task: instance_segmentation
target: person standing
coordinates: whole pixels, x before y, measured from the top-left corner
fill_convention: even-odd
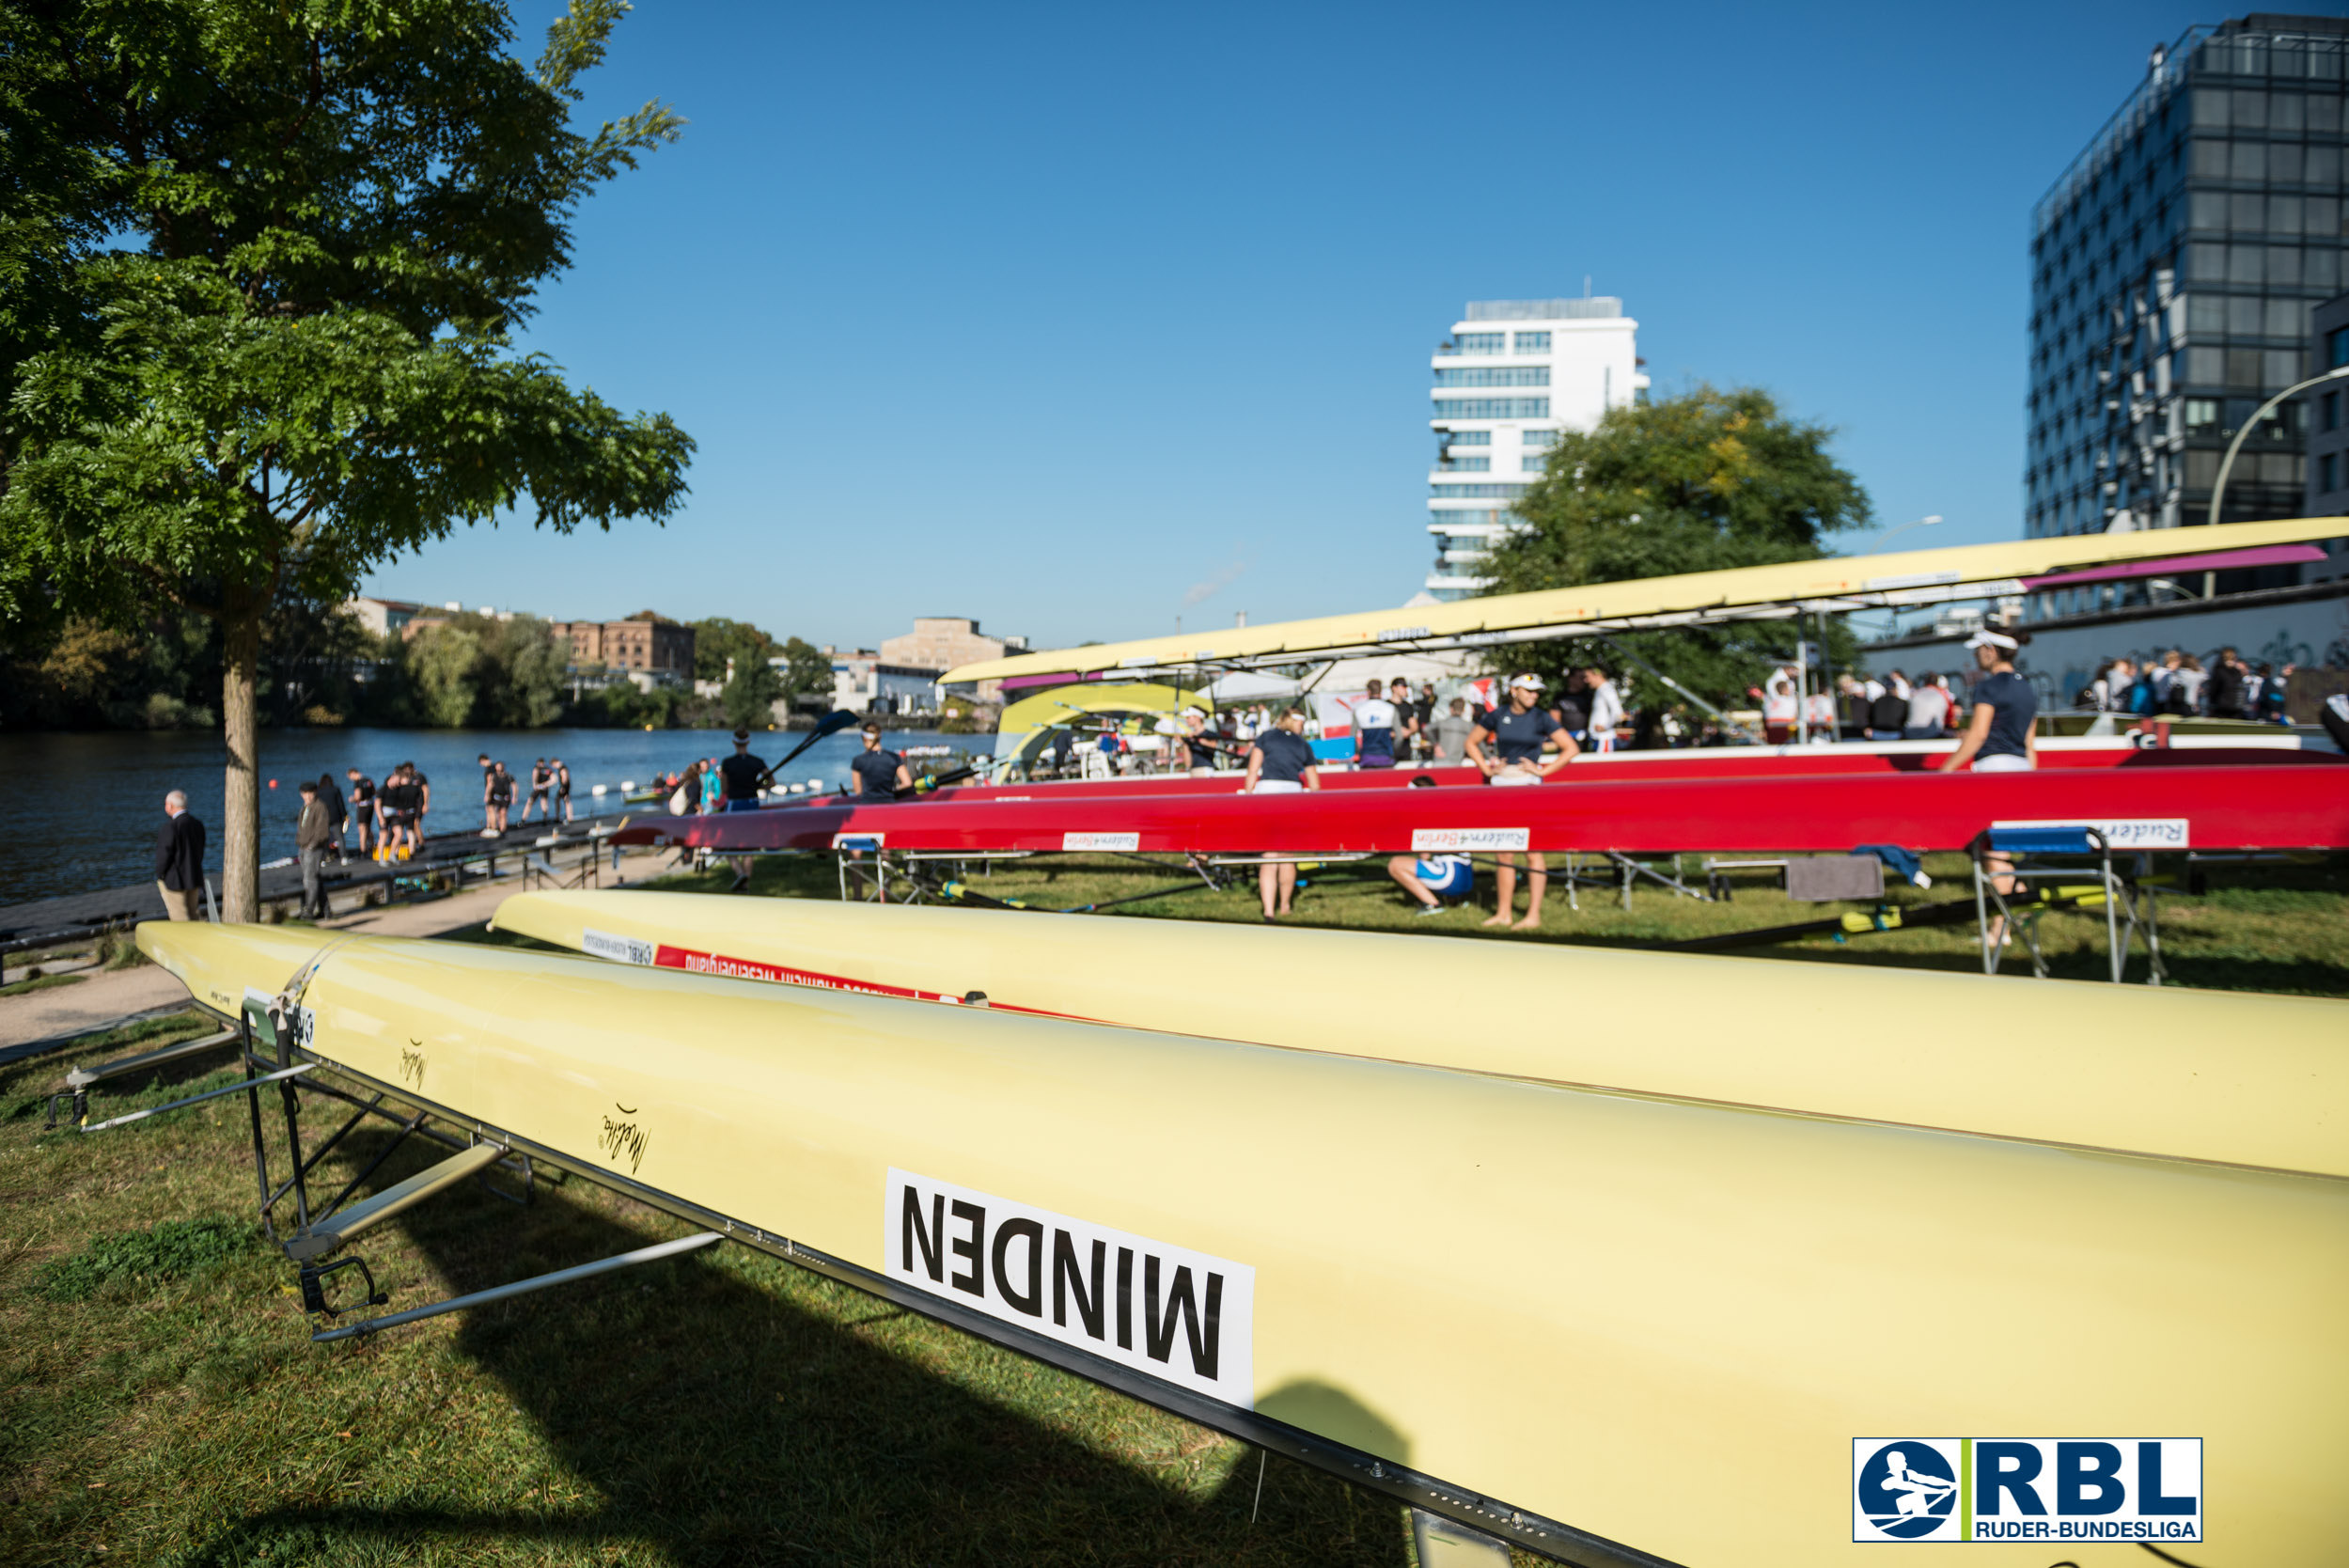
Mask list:
[[[551,760],[553,776],[562,822],[567,824],[573,821],[572,799],[572,777],[565,761],[559,758]]]
[[[1976,773],[2027,772],[2035,768],[2037,698],[2030,685],[2014,671],[2013,657],[2029,637],[2024,633],[2006,634],[1984,629],[1977,631],[1964,645],[1974,651],[1981,673],[1972,689],[1974,704],[1958,748],[1943,763],[1940,771],[1956,772],[1971,762]],[[1983,863],[2000,895],[2012,895],[2016,886],[2011,856],[1987,854]],[[2002,945],[2007,936],[2003,918],[1995,921],[1987,938],[1993,945]]]
[[[851,762],[851,771],[859,783],[858,801],[867,804],[897,800],[899,791],[913,789],[913,777],[900,754],[883,748],[883,731],[877,724],[868,723],[861,730],[864,751]],[[1104,730],[1104,737],[1114,743],[1114,731]]]
[[[502,760],[493,763],[484,779],[485,825],[482,831],[482,837],[500,837],[508,830],[510,803],[514,797],[516,782]]]
[[[1465,753],[1494,785],[1536,785],[1568,764],[1582,750],[1555,716],[1538,704],[1543,683],[1537,676],[1522,672],[1509,682],[1506,707],[1480,715],[1465,743]],[[1516,855],[1502,854],[1496,870],[1497,907],[1496,915],[1482,923],[1488,926],[1508,926],[1512,919],[1517,864]],[[1527,852],[1528,908],[1517,929],[1537,929],[1547,885],[1546,857],[1542,852]],[[1558,760],[1544,767],[1541,757],[1545,745],[1556,745]],[[1493,746],[1496,755],[1486,756],[1486,746]]]
[[[1449,705],[1449,712],[1433,722],[1433,760],[1460,761],[1467,760],[1466,742],[1475,724],[1467,715],[1465,698],[1454,698]]]
[[[347,769],[347,777],[350,782],[349,804],[352,820],[357,828],[360,855],[372,858],[376,856],[377,841],[374,823],[377,790],[375,781],[354,766]]]
[[[2193,655],[2183,655],[2172,678],[2168,712],[2178,716],[2198,716],[2202,711],[2202,692],[2208,676],[2198,657]]]
[[[203,823],[188,809],[185,792],[176,790],[167,792],[164,806],[165,819],[157,835],[154,876],[169,920],[191,921],[202,918],[198,902],[204,890],[204,861],[208,838]]]
[[[723,789],[723,811],[730,814],[760,809],[759,789],[769,769],[762,759],[749,753],[750,733],[745,728],[733,730],[733,754],[721,761],[719,768]],[[728,891],[741,892],[750,886],[752,857],[745,854],[730,857],[738,874]]]
[[[1914,692],[1902,671],[1896,670],[1889,671],[1877,696],[1871,701],[1869,718],[1868,738],[1872,741],[1892,741],[1902,739],[1906,726],[1909,704]]]
[[[1386,769],[1394,767],[1398,714],[1395,705],[1385,698],[1383,682],[1375,679],[1368,682],[1366,696],[1355,705],[1355,765],[1361,769]]]
[[[1617,743],[1617,729],[1624,721],[1626,709],[1606,670],[1595,665],[1584,671],[1589,687],[1589,729],[1592,749],[1601,754],[1613,752]]]
[[[1208,731],[1205,712],[1196,707],[1185,707],[1181,716],[1181,727],[1170,742],[1169,768],[1182,771],[1195,777],[1212,775],[1216,768],[1217,751]]]
[[[1782,666],[1775,670],[1764,685],[1762,701],[1765,744],[1781,746],[1792,743],[1798,715],[1798,686],[1793,666]]]
[[[399,841],[403,774],[397,765],[386,776],[376,794],[377,843],[374,858],[380,862],[396,859]]]
[[[533,809],[541,812],[545,820],[553,822],[554,812],[549,793],[553,783],[553,773],[544,758],[534,760],[529,780],[529,789],[522,820],[525,824],[530,823]]]
[[[347,864],[349,859],[347,835],[349,813],[340,791],[329,774],[322,774],[317,784],[316,795],[327,811],[331,834],[331,844],[338,865]]]
[[[2245,699],[2247,673],[2232,646],[2221,649],[2211,671],[2208,685],[2208,712],[2213,718],[2240,719],[2247,716]]]
[[[2288,711],[2289,685],[2296,667],[2293,663],[2285,663],[2279,670],[2271,672],[2271,666],[2263,664],[2259,667],[2263,682],[2257,714],[2261,721],[2279,725],[2290,725]]]
[[[431,807],[431,784],[428,776],[412,762],[404,764],[413,794],[413,805],[407,820],[408,841],[412,851],[420,855],[425,838],[424,821]]]
[[[327,916],[327,902],[322,884],[322,872],[327,848],[333,838],[330,817],[324,801],[320,798],[320,784],[305,781],[299,787],[303,801],[296,830],[296,845],[303,884],[300,915],[303,918],[322,919]]]
[[[1243,793],[1267,795],[1317,792],[1321,787],[1316,756],[1304,732],[1306,716],[1303,708],[1292,706],[1283,711],[1276,724],[1258,736],[1250,747]],[[1272,921],[1292,913],[1296,878],[1294,861],[1260,865],[1260,895],[1264,920]]]

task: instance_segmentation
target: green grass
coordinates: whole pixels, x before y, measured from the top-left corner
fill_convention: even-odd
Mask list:
[[[736,1564],[741,1563],[1407,1564],[1407,1526],[1400,1507],[1277,1457],[1266,1464],[1256,1519],[1257,1450],[748,1249],[722,1247],[354,1342],[311,1346],[288,1266],[247,1223],[254,1199],[248,1121],[239,1096],[97,1135],[40,1131],[43,1098],[69,1064],[210,1030],[195,1016],[149,1022],[0,1071],[0,1191],[10,1219],[0,1251],[0,1560],[12,1564]],[[520,1209],[469,1186],[409,1212],[359,1248],[399,1309],[682,1234],[676,1222],[605,1190],[573,1181]],[[222,1056],[102,1093],[106,1115],[235,1080]],[[383,1145],[370,1132],[321,1161],[311,1191],[337,1188]],[[381,1168],[377,1187],[417,1170],[434,1152],[412,1142]],[[323,1104],[306,1119],[312,1139],[339,1121]]]
[[[88,977],[80,973],[39,974],[0,986],[0,997],[18,996],[54,987],[68,986],[80,983]]]
[[[1756,876],[1745,875],[1726,903],[1677,896],[1645,878],[1636,879],[1626,909],[1618,876],[1602,886],[1581,886],[1571,905],[1556,876],[1537,932],[1496,931],[1480,923],[1494,911],[1494,878],[1482,864],[1473,903],[1425,919],[1384,873],[1384,856],[1306,870],[1292,919],[1296,925],[1496,940],[1635,947],[1795,923],[1861,906],[1797,904]],[[2159,900],[2161,940],[2171,983],[2206,988],[2349,997],[2349,855],[2311,862],[2214,866],[2206,894],[2164,893]],[[1019,899],[1037,909],[1067,909],[1163,888],[1165,896],[1120,905],[1099,917],[1261,922],[1253,870],[1242,870],[1223,891],[1207,891],[1194,873],[1124,859],[1071,855],[1003,862],[988,876],[974,862],[965,886],[994,900]],[[1978,972],[1981,955],[1971,920],[1953,925],[1853,935],[1840,942],[1824,935],[1735,951],[1735,962],[1867,964]],[[2059,979],[2102,980],[2108,976],[2104,915],[2098,911],[2049,913],[2040,929],[2051,973]],[[769,856],[755,861],[751,895],[838,899],[838,881],[827,858]],[[1901,906],[1972,898],[1968,861],[1960,855],[1927,856],[1931,890],[1897,886],[1887,899]],[[668,877],[652,886],[723,893],[733,874],[725,869]],[[2030,974],[2028,960],[2018,942],[2002,962],[2002,972]],[[1680,857],[1684,882],[1702,887],[1701,854]],[[2146,961],[2141,938],[2128,968],[2131,980],[2143,979]],[[1669,873],[1669,856],[1643,862]],[[1563,873],[1566,856],[1551,855],[1553,873]],[[1515,907],[1521,916],[1527,898],[1521,880]],[[1583,870],[1600,874],[1588,856]]]

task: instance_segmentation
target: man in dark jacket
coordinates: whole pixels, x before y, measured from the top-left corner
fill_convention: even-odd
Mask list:
[[[200,919],[199,902],[204,886],[203,866],[207,841],[204,825],[188,810],[185,792],[174,790],[167,794],[164,806],[166,820],[160,829],[156,843],[155,876],[168,917],[174,921]]]
[[[303,917],[324,918],[329,913],[322,885],[322,870],[328,849],[336,838],[329,814],[316,783],[306,781],[300,786],[303,804],[297,825],[296,842],[304,889],[301,909]]]

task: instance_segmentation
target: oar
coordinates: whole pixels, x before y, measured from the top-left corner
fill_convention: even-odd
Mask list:
[[[772,785],[777,772],[791,763],[819,740],[851,726],[856,722],[856,713],[846,710],[836,710],[823,715],[806,738],[788,754],[762,775],[758,787],[763,789]]]
[[[900,800],[911,799],[975,776],[980,769],[976,766],[964,766],[942,775],[925,776],[909,788],[897,790],[894,798]]]

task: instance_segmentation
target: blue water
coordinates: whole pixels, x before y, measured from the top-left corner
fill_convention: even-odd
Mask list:
[[[211,833],[210,870],[219,872],[226,751],[217,732],[13,733],[0,737],[0,904],[130,885],[151,875],[152,847],[165,792],[180,788]],[[731,752],[727,731],[594,729],[494,730],[321,729],[263,731],[261,738],[260,857],[264,862],[292,855],[301,780],[330,772],[339,784],[353,764],[379,782],[401,760],[415,761],[433,784],[433,808],[425,826],[431,835],[478,830],[484,823],[478,755],[485,750],[522,780],[512,814],[519,821],[533,759],[561,757],[571,768],[574,816],[619,813],[623,784],[649,785],[653,776]],[[853,730],[822,738],[791,766],[787,780],[838,789],[861,744]],[[929,744],[987,749],[992,739],[892,730],[885,743],[894,749]],[[781,731],[757,734],[751,751],[773,762],[806,737]]]

